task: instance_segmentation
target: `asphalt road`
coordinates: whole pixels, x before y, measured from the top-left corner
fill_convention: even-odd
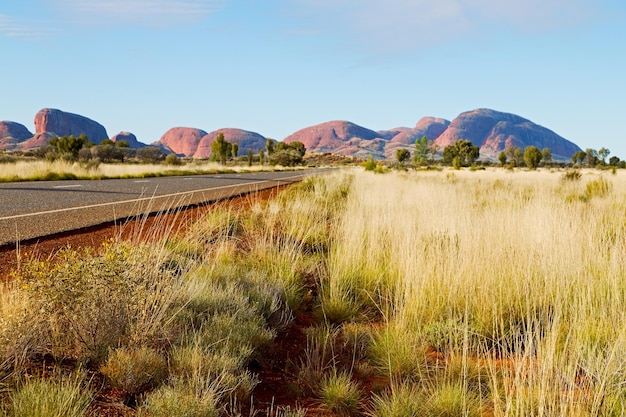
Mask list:
[[[153,213],[196,204],[204,203],[299,181],[305,177],[322,173],[328,170],[308,170],[302,171],[269,172],[207,175],[137,179],[80,181],[21,182],[0,184],[0,245],[21,241],[119,220],[146,213]]]

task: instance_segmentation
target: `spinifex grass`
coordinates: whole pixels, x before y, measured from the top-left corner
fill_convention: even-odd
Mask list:
[[[85,363],[93,370],[99,370],[108,387],[136,406],[139,413],[154,416],[166,415],[217,416],[230,401],[246,402],[258,380],[247,368],[253,360],[263,361],[264,351],[280,329],[289,324],[305,293],[305,281],[313,280],[309,275],[324,272],[324,257],[331,245],[331,228],[340,212],[347,192],[347,177],[340,175],[328,181],[312,179],[290,189],[287,196],[268,203],[251,201],[252,210],[215,209],[179,234],[164,224],[164,233],[151,233],[149,243],[110,241],[97,250],[62,249],[51,262],[34,259],[23,262],[12,283],[4,288],[0,302],[0,356],[9,371],[18,378],[29,370],[23,365],[48,357],[59,363]],[[7,409],[12,406],[10,398],[0,400]]]
[[[588,171],[577,181],[564,181],[562,172],[469,171],[378,175],[363,173],[355,175],[342,220],[335,230],[334,244],[328,262],[328,279],[322,282],[322,306],[344,306],[336,321],[373,319],[388,323],[379,330],[369,351],[370,361],[393,379],[422,381],[416,391],[453,408],[457,406],[447,400],[454,388],[468,393],[469,377],[445,392],[429,381],[442,381],[451,357],[483,361],[489,370],[490,398],[484,407],[499,416],[546,415],[614,415],[624,407],[626,376],[626,326],[623,319],[626,306],[626,176]],[[417,352],[415,367],[399,368],[400,352]]]

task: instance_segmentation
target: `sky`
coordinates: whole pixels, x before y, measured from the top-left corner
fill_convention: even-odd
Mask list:
[[[626,35],[626,0],[13,0],[0,1],[0,119],[21,123],[34,132],[33,116],[42,108],[54,108],[86,116],[104,125],[110,137],[122,131],[132,132],[144,143],[156,142],[169,128],[183,126],[211,131],[234,126],[280,140],[302,128],[333,120],[347,120],[376,131],[403,126],[412,127],[425,115],[451,120],[463,112],[483,107],[516,114],[550,129],[583,148],[608,148],[613,155],[626,159]]]

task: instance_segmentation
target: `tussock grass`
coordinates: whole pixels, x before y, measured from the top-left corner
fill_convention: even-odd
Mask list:
[[[321,401],[324,407],[333,412],[340,415],[353,415],[358,411],[361,395],[358,385],[351,379],[350,375],[344,372],[339,373],[335,372],[323,378],[320,385],[320,393]]]
[[[10,394],[11,403],[6,409],[6,417],[86,417],[88,413],[88,408],[91,402],[91,395],[82,389],[80,379],[69,378],[53,381],[36,378],[26,382]]]
[[[340,305],[352,312],[340,320],[379,321],[384,324],[374,335],[367,350],[369,363],[403,385],[376,398],[374,415],[479,415],[484,407],[499,416],[546,415],[612,415],[623,409],[624,363],[626,332],[623,319],[626,297],[624,258],[626,243],[624,216],[626,208],[626,177],[586,170],[577,181],[564,181],[560,173],[484,171],[393,173],[383,176],[366,173],[355,174],[343,217],[335,230],[334,247],[330,250],[327,279],[322,282],[322,307]],[[459,373],[459,361],[466,364],[482,361],[479,372],[465,364]],[[430,410],[413,411],[420,404],[427,404]]]
[[[101,375],[108,388],[116,390],[127,403],[135,406],[140,416],[216,416],[225,414],[228,403],[245,403],[259,380],[248,368],[251,362],[265,360],[266,350],[279,331],[289,325],[314,277],[325,270],[323,254],[331,248],[329,226],[333,224],[345,200],[347,176],[340,175],[332,180],[311,179],[290,189],[289,195],[267,203],[251,202],[252,210],[216,209],[198,219],[182,235],[166,229],[162,239],[151,239],[149,243],[110,241],[97,250],[64,248],[50,260],[29,259],[22,262],[13,282],[4,288],[0,299],[0,354],[4,364],[3,372],[18,381],[33,364],[47,357],[57,364],[83,364]],[[9,409],[15,405],[11,397],[1,401]]]
[[[358,413],[365,409],[372,416],[438,415],[445,416],[618,416],[626,410],[626,174],[583,170],[577,178],[564,179],[563,172],[485,170],[427,171],[379,174],[351,171],[307,180],[267,203],[251,202],[249,210],[219,209],[192,225],[184,235],[172,235],[152,246],[113,243],[94,254],[69,249],[61,253],[61,264],[27,262],[0,299],[0,347],[6,370],[19,374],[23,361],[43,353],[61,359],[69,357],[90,364],[113,363],[116,352],[133,352],[144,347],[167,363],[167,376],[136,393],[139,415],[224,415],[229,401],[245,401],[259,380],[246,367],[265,358],[268,345],[299,309],[313,301],[318,323],[309,330],[307,351],[291,365],[299,394],[313,396],[335,413]],[[358,378],[376,378],[373,399],[363,408],[353,408]],[[107,323],[115,323],[115,331],[105,331]]]

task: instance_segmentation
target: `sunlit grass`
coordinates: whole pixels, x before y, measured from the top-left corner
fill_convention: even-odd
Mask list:
[[[422,380],[415,389],[438,415],[472,415],[480,411],[469,411],[470,395],[463,404],[453,401],[455,389],[465,392],[471,380],[463,377],[459,386],[444,381],[452,357],[470,361],[481,360],[487,365],[492,395],[488,406],[497,416],[548,415],[612,415],[624,405],[626,334],[623,315],[626,308],[626,175],[587,170],[572,181],[564,172],[538,172],[487,170],[380,174],[363,173],[355,175],[342,220],[336,229],[335,244],[330,252],[328,279],[322,283],[322,306],[357,305],[360,312],[370,311],[365,317],[385,323],[369,347],[369,361],[382,373],[404,381]],[[379,397],[379,411],[395,402],[391,396]],[[466,411],[444,413],[439,407]],[[354,314],[351,320],[364,320],[362,315]]]
[[[0,358],[5,366],[0,369],[17,381],[33,367],[42,367],[41,358],[51,358],[55,364],[87,364],[107,386],[136,407],[138,415],[216,415],[221,415],[229,402],[246,403],[259,380],[248,368],[253,361],[261,361],[277,333],[289,325],[306,294],[306,282],[325,269],[323,256],[331,245],[328,226],[336,220],[345,198],[347,176],[340,175],[331,180],[310,179],[291,187],[286,196],[270,201],[250,201],[251,209],[237,209],[226,206],[213,208],[180,233],[157,221],[157,227],[165,228],[162,239],[153,238],[149,242],[109,240],[98,249],[63,248],[49,260],[23,258],[12,282],[4,287],[0,299]],[[0,399],[0,406],[12,407],[11,398]]]
[[[112,164],[84,164],[59,160],[50,162],[41,160],[39,161],[20,161],[9,163],[0,163],[0,182],[62,180],[127,178],[150,177],[192,175],[243,172],[253,172],[303,169],[290,167],[286,168],[279,166],[270,167],[257,165],[249,166],[227,166],[207,161],[195,161],[182,165],[148,164],[132,164],[128,163]]]
[[[250,209],[217,208],[180,233],[152,246],[111,243],[97,254],[68,250],[61,265],[23,262],[21,276],[0,297],[0,332],[3,360],[18,373],[25,358],[38,354],[100,362],[111,386],[115,377],[137,394],[139,415],[222,415],[229,400],[246,401],[258,380],[247,366],[262,361],[272,340],[306,307],[317,322],[307,330],[307,348],[291,362],[295,395],[313,396],[334,413],[386,416],[426,415],[453,416],[620,416],[626,405],[626,173],[585,170],[579,176],[556,170],[522,171],[488,169],[484,171],[450,170],[377,174],[352,170],[304,181],[269,202],[250,202]],[[162,364],[167,360],[167,371],[152,380],[140,362]],[[368,401],[359,379],[372,378],[373,400]],[[132,352],[141,356],[133,366],[125,365]],[[115,322],[116,332],[102,331]],[[100,299],[110,300],[100,308]]]

